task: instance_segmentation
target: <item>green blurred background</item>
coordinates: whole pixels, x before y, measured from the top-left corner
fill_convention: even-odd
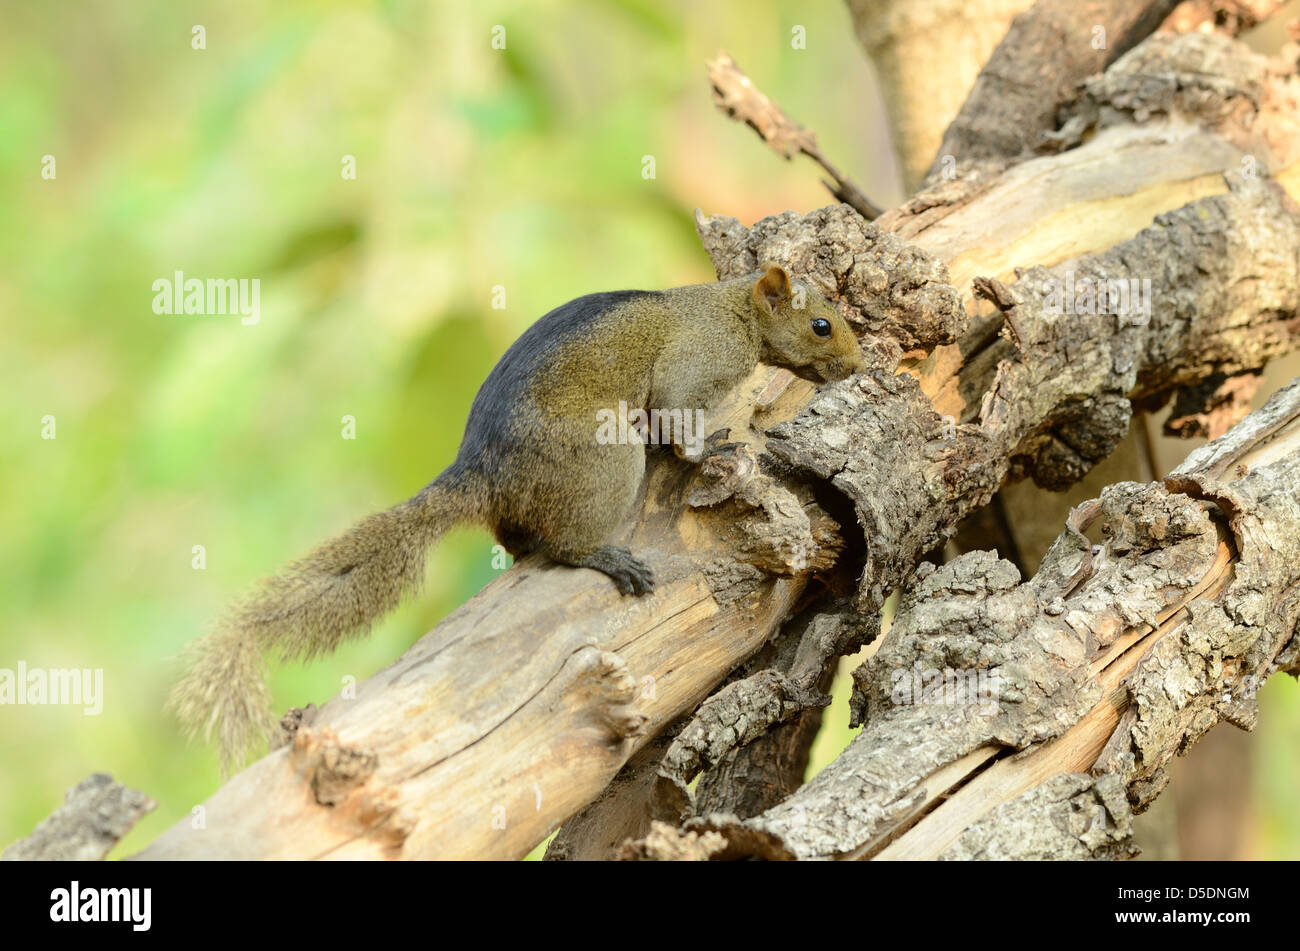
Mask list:
[[[87,773],[104,770],[159,802],[114,854],[131,854],[207,797],[219,785],[214,753],[185,743],[161,708],[181,651],[233,594],[359,517],[410,495],[452,460],[475,388],[510,342],[536,317],[567,299],[599,289],[682,285],[714,278],[691,223],[694,207],[751,221],[787,209],[806,211],[830,202],[809,163],[784,163],[712,107],[703,62],[723,47],[794,117],[816,130],[825,152],[887,207],[903,197],[877,92],[842,5],[769,0],[719,4],[676,2],[158,2],[0,4],[0,246],[4,428],[0,429],[0,574],[5,580],[0,666],[103,668],[105,712],[86,717],[78,707],[0,707],[0,847],[25,834]],[[347,676],[363,679],[379,669],[495,575],[487,533],[458,531],[431,556],[426,594],[382,623],[371,637],[311,666],[275,666],[271,682],[278,709],[329,699]],[[1292,807],[1300,702],[1292,682],[1265,688],[1250,856],[1300,857],[1300,823]],[[153,282],[179,269],[190,277],[260,278],[261,320],[153,314]],[[824,765],[849,739],[843,676],[809,771]],[[807,50],[791,49],[792,26],[806,27]],[[40,438],[44,416],[56,417],[57,439]],[[505,26],[506,50],[492,49],[493,26]],[[342,439],[343,416],[355,416],[356,439]],[[204,26],[206,49],[192,48],[193,26]],[[356,179],[342,177],[344,156],[355,156]],[[192,567],[194,545],[205,547],[206,568]],[[45,155],[56,160],[56,178],[41,177]],[[506,308],[492,308],[494,287],[505,287]],[[654,156],[656,177],[643,178],[645,155]]]

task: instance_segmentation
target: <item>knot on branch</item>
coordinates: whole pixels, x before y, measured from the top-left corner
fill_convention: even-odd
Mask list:
[[[902,352],[927,349],[955,341],[968,322],[958,291],[950,283],[946,266],[940,259],[863,219],[853,208],[842,204],[819,209],[804,215],[788,212],[764,218],[747,229],[732,217],[696,215],[696,228],[720,280],[746,275],[771,260],[812,283],[831,300],[857,331],[868,336],[863,349],[868,359],[892,370]]]
[[[343,745],[333,731],[327,728],[317,731],[300,725],[295,733],[291,746],[291,763],[308,783],[316,801],[322,805],[335,806],[344,800],[352,791],[366,782],[378,767],[378,757],[370,751],[354,749]]]
[[[302,708],[290,708],[280,719],[276,733],[270,738],[269,747],[272,751],[289,745],[302,727],[311,727],[320,711],[313,702]]]
[[[713,509],[712,515],[725,525],[725,532],[736,539],[735,550],[740,560],[768,574],[788,576],[831,570],[844,546],[838,523],[817,505],[807,487],[787,488],[760,469],[751,451],[745,448],[711,457],[700,468],[687,500],[692,508]],[[735,581],[728,581],[722,588],[731,587]]]
[[[566,692],[566,700],[592,720],[594,725],[605,733],[610,744],[614,745],[641,734],[649,717],[635,705],[639,686],[623,658],[616,653],[583,646],[565,666],[573,665],[572,678]]]
[[[315,802],[332,810],[333,821],[354,825],[361,835],[376,837],[386,848],[399,850],[416,825],[415,817],[403,805],[399,792],[375,776],[380,759],[372,751],[350,747],[343,744],[333,730],[326,728],[317,730],[305,725],[298,725],[289,747],[290,765],[309,787]]]

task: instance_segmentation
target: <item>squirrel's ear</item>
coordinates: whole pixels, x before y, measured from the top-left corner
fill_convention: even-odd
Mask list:
[[[760,310],[768,314],[774,313],[778,306],[789,301],[792,296],[791,282],[788,272],[780,265],[770,264],[764,267],[764,274],[755,284],[753,290],[753,300]]]

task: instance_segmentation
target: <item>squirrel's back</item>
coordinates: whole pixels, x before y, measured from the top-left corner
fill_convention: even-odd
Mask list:
[[[483,382],[472,403],[458,455],[447,474],[456,478],[468,472],[487,475],[506,471],[518,450],[535,441],[547,425],[559,421],[586,425],[594,432],[594,410],[636,398],[634,379],[647,374],[653,355],[635,327],[635,303],[646,304],[663,293],[656,291],[626,290],[588,294],[558,306],[533,323],[508,349]]]

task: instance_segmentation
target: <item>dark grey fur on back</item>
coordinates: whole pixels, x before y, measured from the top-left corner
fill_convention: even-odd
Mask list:
[[[491,473],[499,465],[507,447],[517,442],[516,425],[527,387],[534,381],[539,364],[572,337],[580,337],[594,322],[607,317],[614,308],[635,299],[660,293],[656,291],[624,290],[589,294],[561,305],[534,322],[509,348],[482,384],[472,404],[458,455],[444,476],[453,481],[468,469]]]

